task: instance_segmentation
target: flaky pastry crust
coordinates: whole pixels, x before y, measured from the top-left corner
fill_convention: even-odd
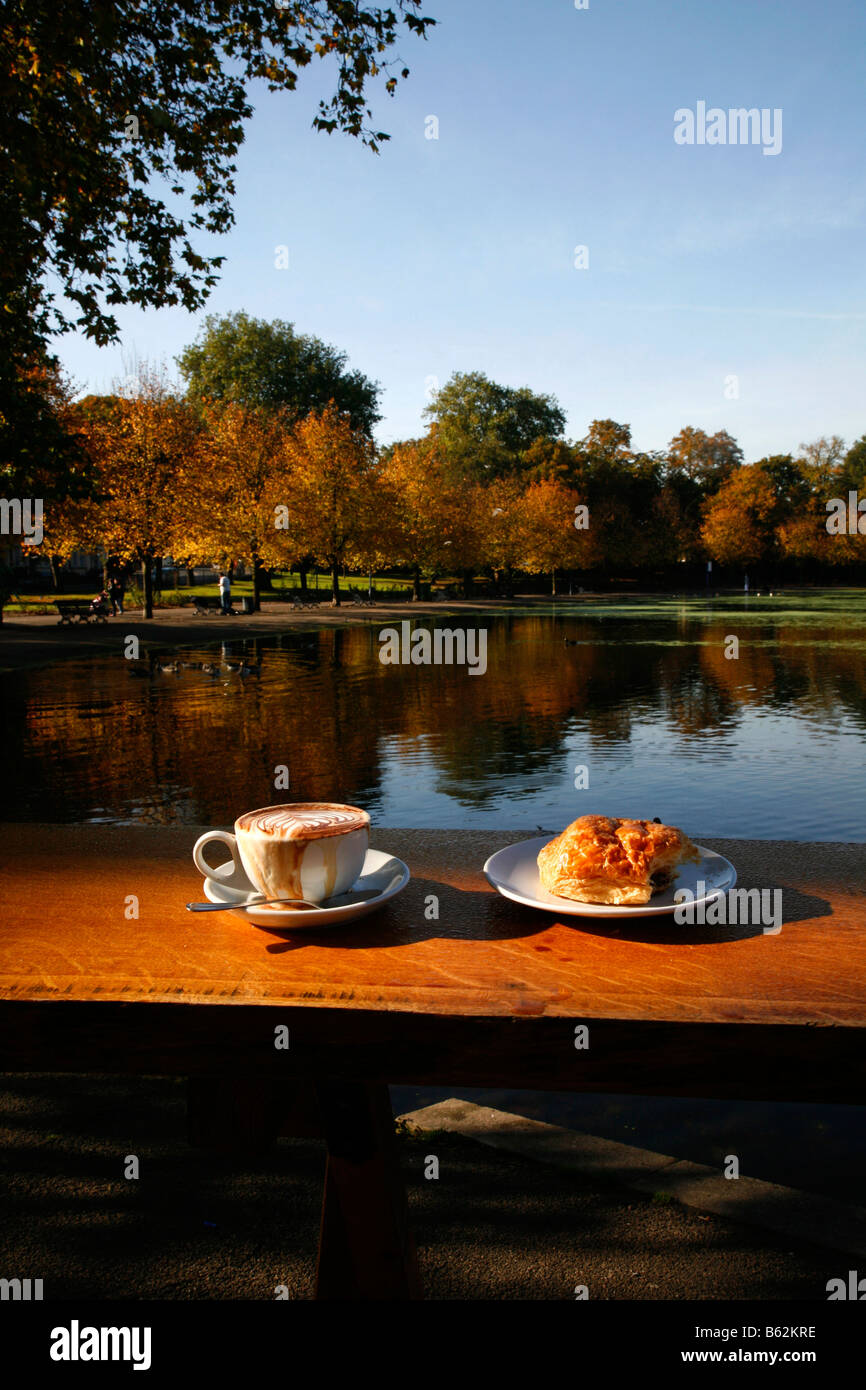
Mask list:
[[[611,905],[647,903],[654,892],[663,891],[673,879],[678,865],[689,860],[699,862],[700,855],[688,837],[679,829],[652,821],[613,818],[601,815],[585,815],[574,821],[556,838],[543,847],[538,856],[539,879],[543,887],[552,894],[578,901]]]

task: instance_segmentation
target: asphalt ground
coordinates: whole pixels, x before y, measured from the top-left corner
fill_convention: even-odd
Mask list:
[[[44,1280],[44,1299],[272,1300],[281,1284],[293,1300],[313,1298],[325,1146],[310,1139],[280,1139],[263,1158],[236,1160],[188,1146],[184,1082],[171,1079],[9,1075],[0,1077],[0,1276]],[[577,1286],[585,1286],[590,1300],[826,1300],[827,1280],[844,1276],[851,1262],[845,1254],[780,1237],[681,1205],[663,1192],[644,1195],[489,1148],[459,1135],[435,1130],[398,1139],[426,1298],[446,1300],[575,1300]],[[131,1154],[140,1162],[138,1179],[123,1177]]]

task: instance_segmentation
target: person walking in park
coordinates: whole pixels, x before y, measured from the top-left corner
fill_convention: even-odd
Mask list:
[[[220,570],[219,577],[219,588],[221,603],[221,610],[224,615],[232,613],[231,602],[231,592],[229,576]]]
[[[123,606],[123,600],[124,590],[122,581],[119,576],[112,576],[109,586],[109,596],[111,604],[112,616],[122,615],[124,611]]]

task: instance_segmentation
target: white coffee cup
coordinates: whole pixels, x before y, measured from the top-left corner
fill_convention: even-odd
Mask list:
[[[359,808],[332,803],[298,803],[263,808],[243,814],[235,821],[234,834],[216,829],[201,836],[193,848],[193,859],[201,874],[231,888],[245,887],[244,877],[267,899],[296,898],[319,904],[350,889],[362,870],[369,842],[369,814]],[[219,873],[205,861],[203,850],[211,842],[225,843],[230,849],[234,866],[231,874]]]

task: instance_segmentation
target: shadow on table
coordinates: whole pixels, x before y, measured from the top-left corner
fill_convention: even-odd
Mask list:
[[[770,895],[760,900],[757,920],[741,921],[734,919],[742,915],[740,900],[727,893],[724,900],[724,912],[720,911],[721,921],[677,924],[673,916],[637,918],[631,922],[628,918],[608,919],[580,918],[567,919],[572,926],[595,935],[625,940],[677,945],[715,945],[767,935],[784,935],[785,927],[795,923],[833,915],[832,905],[825,899],[789,887],[781,889],[781,925],[777,927],[778,918],[773,911],[774,903],[773,890],[763,890]],[[756,912],[750,909],[748,916],[755,918]]]
[[[749,900],[749,917],[759,916],[757,921],[724,920],[717,923],[676,924],[672,916],[629,918],[562,917],[518,904],[488,889],[470,891],[434,880],[413,879],[400,898],[400,905],[388,903],[378,912],[344,928],[296,930],[289,935],[262,927],[273,939],[266,949],[274,955],[312,945],[350,949],[394,948],[432,939],[494,941],[514,940],[541,934],[555,924],[600,937],[674,945],[714,945],[769,934],[783,934],[786,924],[832,915],[832,907],[826,900],[791,887],[781,888],[782,930],[774,928],[775,890],[764,890],[764,898]],[[723,918],[733,918],[743,914],[742,900],[726,895]]]
[[[486,889],[471,891],[435,880],[413,878],[400,896],[369,917],[340,929],[293,931],[290,937],[274,932],[275,942],[266,949],[275,953],[313,944],[348,949],[369,949],[411,945],[428,939],[485,941],[514,939],[542,932],[550,925],[550,916],[517,905]]]

